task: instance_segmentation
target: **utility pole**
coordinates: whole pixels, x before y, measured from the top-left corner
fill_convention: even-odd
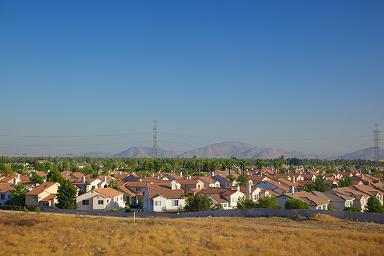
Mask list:
[[[379,146],[380,138],[380,130],[378,124],[375,124],[375,128],[373,132],[374,138],[374,159],[375,161],[379,161],[380,159],[379,151],[380,149],[380,144]]]
[[[155,160],[157,157],[158,150],[157,143],[157,122],[158,121],[154,120],[153,129],[153,147],[152,156]]]

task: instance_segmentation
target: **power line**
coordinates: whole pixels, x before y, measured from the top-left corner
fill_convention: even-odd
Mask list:
[[[374,135],[373,141],[374,139],[374,159],[375,161],[379,161],[380,159],[379,152],[379,148],[380,144],[379,146],[380,136],[380,132],[378,124],[375,124],[375,128],[373,132],[373,137]]]
[[[149,134],[152,132],[133,132],[131,133],[125,133],[105,134],[85,135],[0,135],[0,136],[5,137],[28,138],[79,138],[98,137],[116,137],[132,135],[140,135]]]
[[[157,156],[158,147],[157,144],[157,122],[158,121],[154,120],[153,127],[153,145],[152,154],[153,158],[155,158],[156,160]]]

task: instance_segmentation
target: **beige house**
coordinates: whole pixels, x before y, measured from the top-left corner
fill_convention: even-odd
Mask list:
[[[330,202],[330,200],[324,193],[316,191],[309,192],[303,191],[299,191],[301,192],[291,193],[286,193],[277,197],[278,203],[283,209],[285,206],[286,201],[290,199],[297,199],[307,203],[311,209],[322,210],[328,210],[328,206]]]
[[[25,204],[28,206],[54,206],[57,202],[57,195],[59,184],[60,183],[54,182],[46,182],[33,189],[25,194]]]
[[[123,193],[112,188],[109,187],[105,188],[99,188],[86,193],[81,195],[76,198],[77,209],[82,210],[103,210],[120,209],[125,207],[125,202],[123,197]]]
[[[237,189],[233,188],[217,188],[213,187],[207,188],[202,190],[197,193],[199,195],[206,195],[211,198],[214,203],[219,203],[225,210],[228,209],[233,209],[237,207],[237,201],[241,198],[245,197],[244,193],[240,191],[240,186],[237,186]]]

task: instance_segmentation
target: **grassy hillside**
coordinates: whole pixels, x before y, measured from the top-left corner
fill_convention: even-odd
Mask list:
[[[384,249],[384,225],[376,224],[341,221],[325,217],[309,220],[296,221],[282,218],[195,218],[174,220],[170,219],[140,219],[134,224],[131,219],[93,218],[89,217],[0,212],[0,255],[7,255],[238,255],[377,255],[383,255]]]

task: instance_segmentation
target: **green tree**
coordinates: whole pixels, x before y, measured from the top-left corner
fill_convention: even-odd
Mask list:
[[[256,203],[251,200],[244,198],[246,197],[241,197],[237,202],[237,208],[243,210],[243,209],[247,209],[256,208],[257,207]]]
[[[239,184],[243,186],[247,184],[248,180],[248,177],[244,175],[239,175],[236,180]]]
[[[285,203],[285,208],[288,209],[309,209],[309,205],[305,202],[302,201],[298,199],[288,199]]]
[[[41,184],[44,183],[44,177],[38,176],[34,171],[31,175],[30,180],[33,182]]]
[[[307,185],[304,188],[305,191],[309,192],[314,191],[325,192],[329,190],[329,186],[321,177],[317,177],[314,183]]]
[[[196,196],[191,196],[187,198],[187,202],[185,207],[185,211],[191,212],[196,211],[201,211],[212,210],[214,207],[212,200],[206,195],[194,195]]]
[[[57,206],[58,208],[67,209],[75,209],[76,207],[76,198],[77,190],[75,186],[68,180],[63,180],[60,185],[58,191],[58,201]]]
[[[269,197],[265,197],[260,199],[257,205],[257,208],[281,208],[278,204],[276,198]]]
[[[228,180],[232,182],[236,180],[236,179],[232,174],[228,174],[226,177]]]
[[[64,180],[62,176],[61,177],[61,172],[59,171],[55,168],[51,170],[48,173],[47,177],[47,181],[53,182],[57,182],[61,183]]]
[[[14,189],[11,193],[11,198],[5,203],[8,205],[24,206],[25,204],[25,195],[28,191],[27,187],[23,184],[17,184],[14,188]]]
[[[379,199],[375,198],[377,197],[371,196],[368,200],[365,210],[367,212],[379,213],[383,213],[384,212],[384,208],[381,204],[379,200]]]
[[[339,187],[347,187],[352,185],[352,179],[349,177],[345,177],[347,178],[343,178],[340,182]]]

